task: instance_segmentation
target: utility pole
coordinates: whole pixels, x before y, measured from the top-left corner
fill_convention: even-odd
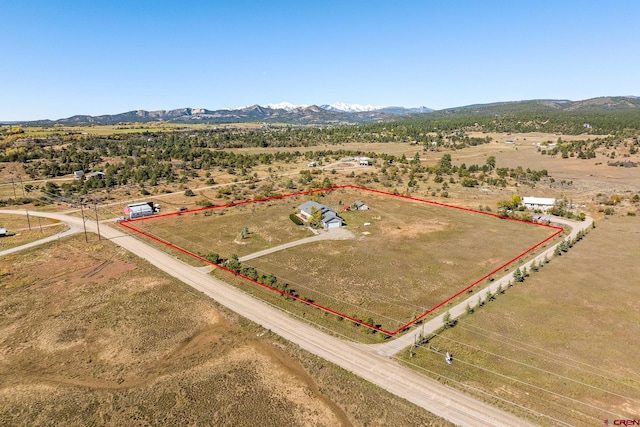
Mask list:
[[[98,238],[99,240],[101,239],[100,235],[99,222],[98,217],[97,204],[94,204],[94,210],[96,217],[97,230],[98,234]]]
[[[13,176],[11,176],[11,180],[13,188],[14,198],[15,199],[17,198],[15,186],[14,180]]]
[[[27,197],[25,195],[24,185],[20,174],[18,177],[19,178],[22,190],[23,198]]]
[[[81,211],[83,223],[84,232],[85,238],[85,242],[88,243],[88,239],[87,235],[85,219],[83,208],[83,204],[81,202]]]
[[[31,228],[29,215],[28,210],[26,210],[26,214],[27,218],[29,231],[31,231]]]

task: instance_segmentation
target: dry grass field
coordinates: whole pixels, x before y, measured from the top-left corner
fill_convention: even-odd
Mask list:
[[[640,419],[640,354],[637,350],[637,338],[640,334],[640,316],[635,302],[640,291],[640,266],[637,261],[640,254],[640,232],[635,217],[613,216],[599,223],[584,239],[562,256],[554,259],[537,273],[460,321],[458,325],[445,331],[418,350],[414,358],[402,355],[411,366],[454,386],[464,384],[467,391],[533,419],[543,425],[568,425],[589,426],[602,424],[603,420]],[[455,356],[452,365],[445,364],[443,353],[448,350]],[[508,401],[532,410],[522,412]]]
[[[354,236],[351,240],[319,241],[283,250],[244,262],[264,274],[272,273],[306,299],[358,319],[372,319],[385,330],[393,331],[462,290],[554,233],[555,229],[501,219],[490,216],[359,190],[341,189],[314,198],[336,209],[360,199],[370,206],[370,210],[341,212]],[[291,198],[211,210],[194,214],[176,215],[133,223],[142,230],[198,254],[217,253],[227,258],[233,254],[241,256],[312,235],[306,228],[294,225],[288,218],[309,197],[297,196]],[[244,240],[239,234],[246,225],[251,233]],[[258,288],[254,290],[263,297],[269,294]],[[282,300],[277,293],[269,299]]]
[[[10,215],[0,214],[0,228],[6,228],[8,234],[4,237],[0,237],[0,251],[8,249],[32,242],[58,233],[65,229],[66,225],[62,224],[55,220],[31,216],[27,220],[27,216],[17,215]]]
[[[445,423],[283,342],[248,323],[105,241],[86,244],[81,237],[0,259],[0,425],[173,424],[266,425],[441,425]],[[420,157],[423,164],[434,165],[447,152],[455,165],[484,164],[488,156],[495,156],[497,167],[546,169],[555,182],[468,189],[452,182],[447,197],[435,196],[435,201],[473,208],[496,208],[496,201],[513,196],[566,197],[597,220],[597,227],[569,251],[431,341],[411,359],[403,352],[411,366],[543,425],[602,425],[604,419],[640,418],[640,383],[637,339],[640,321],[634,305],[638,291],[638,220],[640,205],[630,197],[639,193],[637,168],[610,167],[602,154],[589,160],[538,154],[536,142],[590,138],[545,134],[492,134],[493,143],[451,151],[427,151],[407,143],[361,143],[289,149],[293,151],[356,150]],[[343,214],[357,238],[349,241],[319,242],[245,262],[290,281],[299,293],[311,297],[309,276],[313,273],[314,300],[322,303],[327,291],[340,295],[347,315],[401,324],[442,296],[429,287],[440,281],[456,289],[512,252],[499,233],[487,233],[470,242],[458,237],[481,228],[452,217],[424,219],[416,225],[414,208],[404,204],[378,212],[384,201],[357,195],[372,206],[372,211]],[[287,220],[299,202],[277,208],[282,221],[251,207],[205,217],[203,213],[174,217],[154,232],[197,253],[244,254],[310,235]],[[95,194],[110,205],[99,208],[100,219],[120,216],[124,204],[145,199],[159,202],[166,213],[184,205],[193,209],[199,199],[228,203],[200,177],[188,183],[150,188],[151,195],[143,196],[138,185]],[[377,342],[383,338],[349,322],[278,296],[217,270],[214,275],[328,331],[364,342]],[[256,168],[259,177],[272,176],[276,191],[285,191],[284,182],[292,177],[294,183],[307,161]],[[377,167],[322,171],[315,179],[329,178],[336,184],[354,184],[362,172],[381,172]],[[0,169],[0,199],[15,197],[10,177],[25,176],[20,164],[1,164]],[[601,199],[616,195],[624,196],[613,216],[604,216]],[[436,185],[431,181],[411,189],[414,196],[429,199]],[[216,183],[230,183],[239,177],[212,170]],[[289,148],[252,148],[231,150],[248,153],[285,151]],[[364,286],[374,286],[379,300],[368,302]],[[236,200],[254,198],[251,190],[237,191]],[[454,364],[446,366],[442,351],[454,353]],[[247,239],[237,239],[244,225],[253,233]],[[429,269],[419,270],[425,257],[435,262]],[[66,210],[70,206],[54,205],[37,209]],[[459,244],[446,248],[440,235]],[[194,189],[196,197],[184,196],[185,188]],[[224,227],[198,227],[202,223],[220,224]],[[522,237],[517,226],[509,234]],[[104,132],[133,132],[124,128]],[[399,286],[397,276],[410,284]],[[486,247],[499,251],[487,256]],[[627,159],[640,162],[638,153]],[[389,192],[393,188],[370,184]],[[363,268],[365,259],[375,268]],[[337,201],[353,202],[345,195]]]
[[[303,238],[313,236],[312,232],[303,227],[296,226],[289,218],[289,214],[296,211],[296,208],[305,200],[299,197],[294,198],[215,209],[193,213],[160,217],[133,223],[134,228],[144,222],[142,230],[160,237],[192,252],[204,255],[209,252],[215,252],[226,258],[234,254],[241,256]],[[250,234],[243,239],[240,235],[246,226]]]
[[[93,241],[88,244],[79,236],[0,259],[0,424],[16,426],[53,425],[198,425],[269,426],[324,425],[360,426],[447,425],[444,421],[280,340],[253,324],[218,307],[210,300],[107,241]]]

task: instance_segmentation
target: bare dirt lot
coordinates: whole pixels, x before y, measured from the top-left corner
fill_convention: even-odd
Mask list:
[[[280,341],[262,329],[213,305],[212,301],[168,277],[107,241],[85,243],[82,237],[74,237],[23,253],[4,257],[0,261],[0,425],[109,425],[190,424],[247,426],[260,425],[405,425],[410,422],[426,425],[444,425],[444,421],[387,394],[347,373]]]

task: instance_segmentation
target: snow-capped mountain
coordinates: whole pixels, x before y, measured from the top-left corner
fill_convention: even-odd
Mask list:
[[[377,111],[387,107],[379,106],[354,104],[350,104],[339,102],[331,104],[320,105],[320,108],[328,111],[345,112],[353,113],[356,112],[360,112]],[[286,102],[272,103],[261,105],[263,107],[274,109],[282,109],[289,111],[299,108],[305,108],[309,105],[299,105],[290,103],[285,101]]]
[[[316,105],[304,106],[283,102],[278,104],[254,105],[241,108],[210,110],[203,108],[182,108],[170,110],[134,110],[122,113],[95,116],[81,115],[55,120],[49,119],[14,123],[24,123],[36,126],[48,126],[56,123],[73,125],[85,123],[92,124],[110,124],[144,122],[202,123],[240,123],[251,122],[340,125],[345,124],[368,123],[394,119],[399,115],[431,113],[435,111],[426,107],[411,108],[392,106],[383,107],[365,106],[354,104],[337,103],[320,107]],[[580,112],[637,111],[640,107],[640,97],[636,96],[621,97],[620,96],[595,98],[579,101],[557,100],[534,100],[472,105],[436,111],[432,117],[450,116],[457,114],[470,114],[497,115],[513,111],[563,111]]]
[[[328,105],[321,105],[320,107],[326,110],[330,111],[349,112],[351,113],[356,112],[360,112],[377,111],[386,108],[386,106],[361,105],[359,104],[348,104],[340,102],[338,102]]]
[[[283,109],[287,111],[289,111],[293,110],[297,108],[305,108],[309,106],[307,105],[297,105],[287,102],[280,102],[282,103],[270,104],[266,104],[261,106],[266,107],[273,109]]]
[[[385,112],[392,114],[398,114],[421,113],[429,112],[434,110],[424,107],[411,108],[392,106],[381,106],[354,104],[349,104],[341,102],[335,102],[337,103],[320,105],[321,108],[327,111],[345,113]],[[298,105],[287,102],[280,102],[282,103],[260,105],[265,108],[276,109],[282,109],[287,111],[291,111],[300,108],[306,108],[310,105]]]
[[[433,111],[425,107],[414,108],[394,107],[378,107],[366,105],[338,103],[320,106],[314,105],[297,105],[287,102],[283,102],[275,104],[254,105],[238,108],[215,110],[210,110],[202,108],[183,108],[171,110],[161,110],[153,111],[137,110],[111,115],[93,116],[79,115],[54,121],[49,120],[33,121],[34,124],[45,125],[52,123],[77,123],[110,124],[132,122],[166,121],[178,122],[235,123],[252,121],[267,122],[340,124],[353,123],[365,123],[389,119],[393,116]]]

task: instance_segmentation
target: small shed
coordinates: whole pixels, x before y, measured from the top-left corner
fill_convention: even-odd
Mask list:
[[[79,171],[74,171],[74,179],[77,180],[82,180],[84,177],[84,171],[82,170],[77,170]]]
[[[95,171],[97,172],[93,172],[86,174],[86,178],[89,179],[93,177],[96,177],[100,179],[105,179],[106,175],[104,172],[100,171]]]
[[[361,156],[357,159],[359,160],[359,165],[364,166],[369,166],[372,164],[370,158]]]
[[[5,237],[7,233],[7,229],[5,228],[0,228],[0,237]]]
[[[367,210],[369,209],[368,205],[367,205],[361,201],[355,201],[353,205],[355,209],[360,210]]]

